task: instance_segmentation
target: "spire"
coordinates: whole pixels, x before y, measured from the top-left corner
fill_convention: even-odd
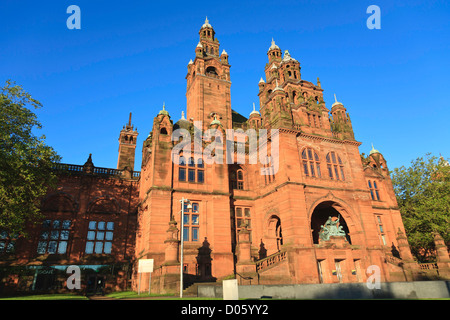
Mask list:
[[[284,56],[282,60],[282,62],[297,61],[296,59],[292,58],[288,50],[285,50]]]
[[[264,83],[265,83],[265,82],[261,76],[260,82],[259,80],[259,84]]]
[[[182,113],[181,120],[186,120],[185,117],[184,111],[182,111],[181,115]]]
[[[342,103],[337,101],[336,96],[336,94],[334,94],[335,101],[332,105],[333,108],[335,105],[342,105]]]
[[[207,17],[207,15],[205,21],[205,22],[202,27],[203,28],[207,28],[205,27],[212,28],[212,27],[209,23],[209,21]]]
[[[275,43],[274,39],[272,38],[271,46],[270,46],[268,51],[276,49],[280,50],[278,49],[280,49]]]
[[[163,109],[157,114],[160,115],[167,115],[167,116],[169,115],[168,111],[165,110],[165,102],[163,102]]]
[[[381,153],[379,151],[374,148],[373,143],[372,144],[372,149],[369,154],[370,155],[374,154],[375,153]]]
[[[250,116],[254,115],[255,114],[259,116],[260,116],[260,113],[256,110],[255,103],[253,103],[253,110],[250,114]]]

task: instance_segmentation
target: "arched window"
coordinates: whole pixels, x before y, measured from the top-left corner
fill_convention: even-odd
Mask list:
[[[345,177],[343,168],[343,164],[340,157],[333,151],[328,153],[326,157],[328,173],[330,178],[336,180],[340,180],[344,181]]]
[[[186,181],[186,159],[182,156],[180,156],[179,159],[179,169],[178,180],[181,181]]]
[[[166,128],[164,127],[160,129],[160,134],[162,134],[167,135],[168,133]]]
[[[244,190],[244,174],[242,169],[237,169],[236,171],[232,170],[230,173],[230,180],[232,189]]]
[[[271,156],[267,156],[266,159],[266,164],[263,164],[263,168],[264,167],[261,172],[264,172],[265,183],[266,185],[271,183],[275,180],[274,165],[273,159]]]
[[[244,189],[244,175],[242,170],[238,170],[237,173],[237,189],[242,190]]]
[[[205,71],[206,75],[211,74],[217,76],[218,74],[216,68],[212,66],[208,66],[210,67],[207,67],[206,72]]]
[[[374,200],[379,201],[380,199],[379,192],[376,181],[370,181],[369,179],[368,184],[370,191],[372,200]]]
[[[320,163],[319,158],[317,154],[313,149],[309,148],[305,148],[302,153],[302,160],[304,172],[306,176],[315,177],[321,177]]]

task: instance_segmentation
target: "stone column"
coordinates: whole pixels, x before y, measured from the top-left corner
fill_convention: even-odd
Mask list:
[[[241,229],[238,234],[237,252],[237,256],[236,271],[238,273],[237,278],[239,284],[256,284],[257,279],[256,266],[255,262],[251,260],[251,251],[250,232],[246,223],[241,225]],[[244,279],[246,278],[253,278],[251,279]]]
[[[178,228],[175,226],[177,225],[176,221],[172,220],[169,223],[169,229],[165,232],[167,233],[167,237],[165,241],[164,242],[166,246],[165,251],[165,255],[164,264],[179,264],[178,257],[178,249],[179,245],[178,234]]]
[[[444,241],[444,240],[439,233],[434,233],[434,241],[436,249],[436,256],[439,274],[439,276],[446,279],[450,279],[450,260],[449,256],[448,249]]]
[[[414,261],[406,235],[402,232],[399,227],[397,234],[397,238],[398,248],[402,262],[401,261],[405,279],[405,281],[413,281],[419,270],[418,263]]]
[[[164,261],[161,267],[161,273],[159,281],[159,293],[172,293],[179,292],[180,282],[180,263],[178,259],[179,242],[178,237],[178,228],[176,227],[177,223],[173,219],[169,223],[169,227],[166,232],[168,236],[164,242],[166,246],[165,248]]]
[[[401,259],[405,262],[410,262],[414,260],[412,255],[411,252],[409,244],[406,236],[399,228],[397,234],[397,241],[400,255]]]

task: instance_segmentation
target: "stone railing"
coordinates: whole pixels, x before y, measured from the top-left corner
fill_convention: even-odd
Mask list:
[[[125,170],[120,170],[109,168],[93,167],[92,171],[87,169],[82,165],[67,164],[61,163],[56,163],[53,167],[54,170],[61,172],[80,174],[82,173],[91,174],[99,176],[116,177],[125,176]],[[140,171],[133,171],[131,175],[131,179],[137,180],[140,176]]]
[[[256,262],[256,270],[258,271],[262,271],[267,268],[278,263],[287,259],[287,255],[286,251],[280,251],[278,252],[273,254]]]
[[[424,270],[433,270],[438,269],[438,267],[437,263],[419,263],[418,266],[419,264],[419,269]]]

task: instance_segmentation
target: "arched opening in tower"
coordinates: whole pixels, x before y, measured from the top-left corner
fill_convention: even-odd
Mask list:
[[[334,225],[336,225],[336,230],[340,230],[345,232],[345,237],[347,241],[351,244],[351,239],[349,233],[349,229],[345,220],[340,213],[335,207],[337,204],[331,201],[327,201],[321,203],[315,208],[311,217],[311,226],[313,241],[314,244],[319,244],[320,236],[320,232],[323,231],[322,226],[326,228],[327,222],[330,222]],[[331,220],[328,219],[331,217]]]

